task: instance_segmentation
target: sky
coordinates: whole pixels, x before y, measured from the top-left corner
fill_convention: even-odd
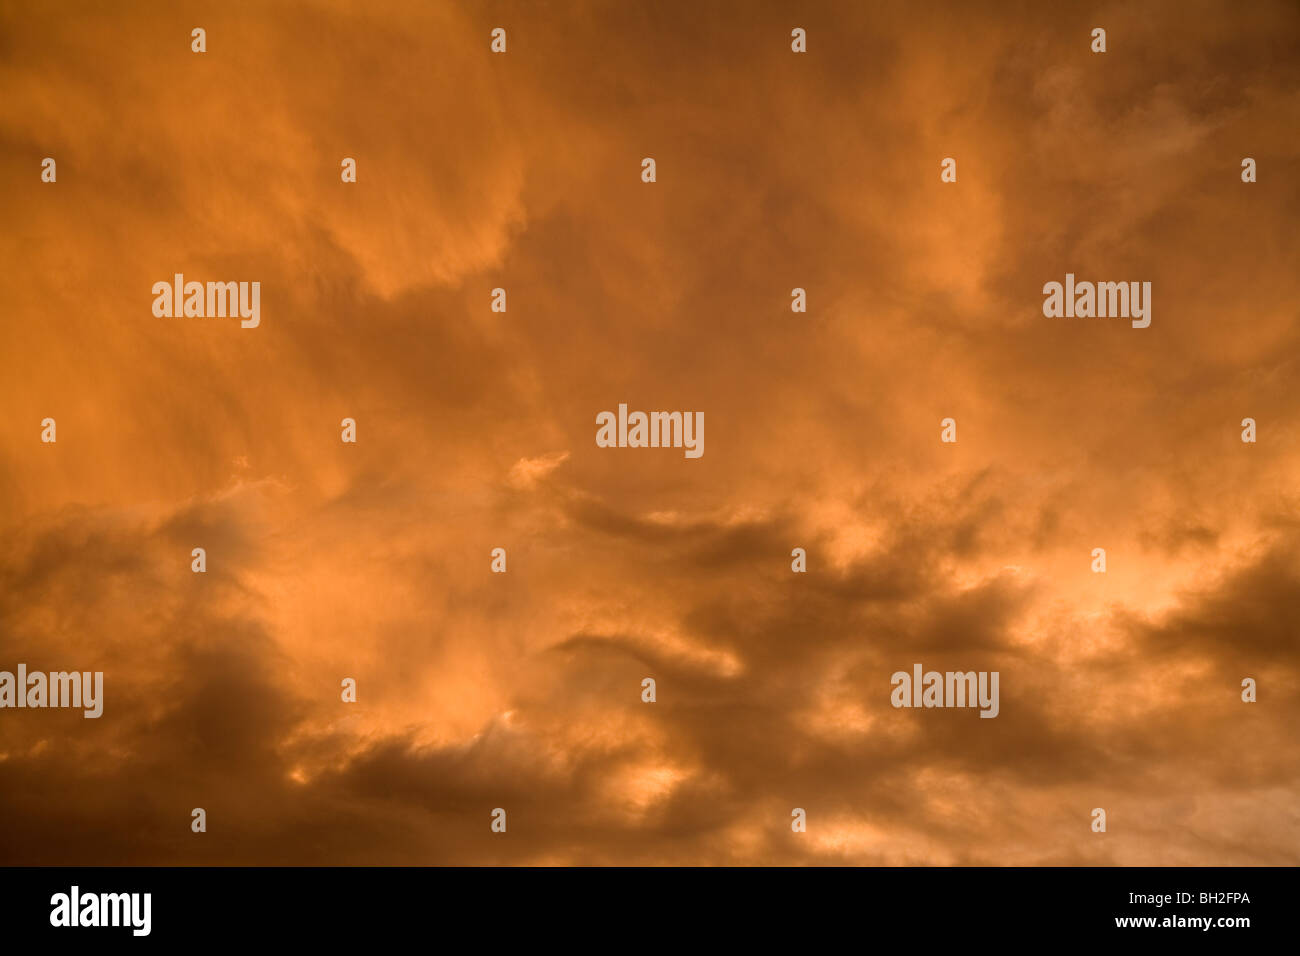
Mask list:
[[[0,863],[88,865],[1293,865],[1300,861],[1300,345],[1300,10],[1293,2],[1100,3],[418,2],[0,3],[0,670],[103,671],[105,712],[0,708]],[[891,706],[892,673],[924,669],[1000,673],[1000,714]],[[703,412],[706,451],[597,447],[596,416],[619,407]],[[260,281],[260,322],[154,315],[152,285],[178,273],[199,281]],[[1151,324],[1043,316],[1044,283],[1151,281]]]

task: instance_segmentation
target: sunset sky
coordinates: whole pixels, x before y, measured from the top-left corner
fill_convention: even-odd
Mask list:
[[[413,1],[0,3],[0,669],[104,671],[104,712],[0,709],[0,864],[1290,865],[1300,862],[1300,13],[1295,2],[1010,3]],[[1042,286],[1070,272],[1085,280],[1152,282],[1152,322],[1044,317]],[[925,669],[1000,672],[1001,713],[891,707],[891,673]],[[706,452],[596,447],[596,417],[618,408],[703,411]],[[151,285],[179,273],[198,281],[260,281],[261,321],[154,316]],[[507,53],[490,52],[492,28],[507,30]],[[957,183],[939,181],[944,157],[957,159]],[[807,54],[791,52],[792,28],[807,30]],[[342,158],[356,158],[357,183],[340,181]],[[807,810],[807,833],[791,832],[791,809]],[[790,311],[794,287],[807,289],[808,312]],[[1090,51],[1092,28],[1106,28],[1107,52]],[[1242,158],[1257,160],[1258,182],[1242,183]],[[57,160],[57,182],[41,182],[42,158]]]

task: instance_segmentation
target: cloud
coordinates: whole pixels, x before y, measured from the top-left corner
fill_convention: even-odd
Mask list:
[[[521,458],[512,466],[509,477],[510,483],[519,489],[528,489],[547,476],[569,458],[569,451],[564,451],[531,458]]]
[[[908,4],[824,4],[803,11],[809,54],[789,53],[789,14],[778,3],[640,7],[611,1],[576,19],[507,4],[510,53],[490,54],[491,11],[415,3],[208,11],[209,53],[189,53],[191,18],[162,3],[55,17],[36,7],[2,11],[0,215],[24,227],[0,237],[7,336],[0,369],[0,665],[105,671],[103,719],[50,710],[0,711],[0,863],[980,864],[1288,864],[1296,859],[1296,470],[1295,329],[1296,11],[1289,3],[1103,9],[1111,52],[1093,56],[1081,12],[976,3],[933,17]],[[1066,272],[1154,282],[1151,329],[1042,319],[1040,289]],[[258,330],[150,315],[150,284],[175,273],[264,284]],[[618,404],[703,411],[710,433],[705,456],[594,446],[594,414]],[[999,670],[1001,714],[891,708],[889,674],[918,662],[937,670]],[[1244,155],[1259,160],[1259,183],[1238,181]],[[38,180],[43,156],[58,157],[58,183]],[[43,417],[58,419],[58,443],[37,440]],[[1108,809],[1109,833],[1088,830],[1094,806]],[[939,183],[943,157],[958,159],[958,183]],[[1244,416],[1260,422],[1256,445],[1238,440]],[[357,158],[357,184],[339,181],[342,157]],[[808,313],[789,312],[793,287],[808,290]],[[645,155],[657,158],[659,182],[639,182]],[[943,418],[958,420],[958,443],[938,441]],[[493,808],[508,809],[508,834],[490,832]],[[808,834],[790,831],[792,808],[808,810]],[[209,810],[208,834],[188,829],[197,806]],[[357,421],[357,444],[339,441],[343,417]],[[489,310],[496,287],[508,288],[509,312]],[[490,572],[495,547],[508,550],[508,573]],[[1258,703],[1239,700],[1246,676],[1258,680]],[[190,571],[192,548],[206,548],[208,571]]]

